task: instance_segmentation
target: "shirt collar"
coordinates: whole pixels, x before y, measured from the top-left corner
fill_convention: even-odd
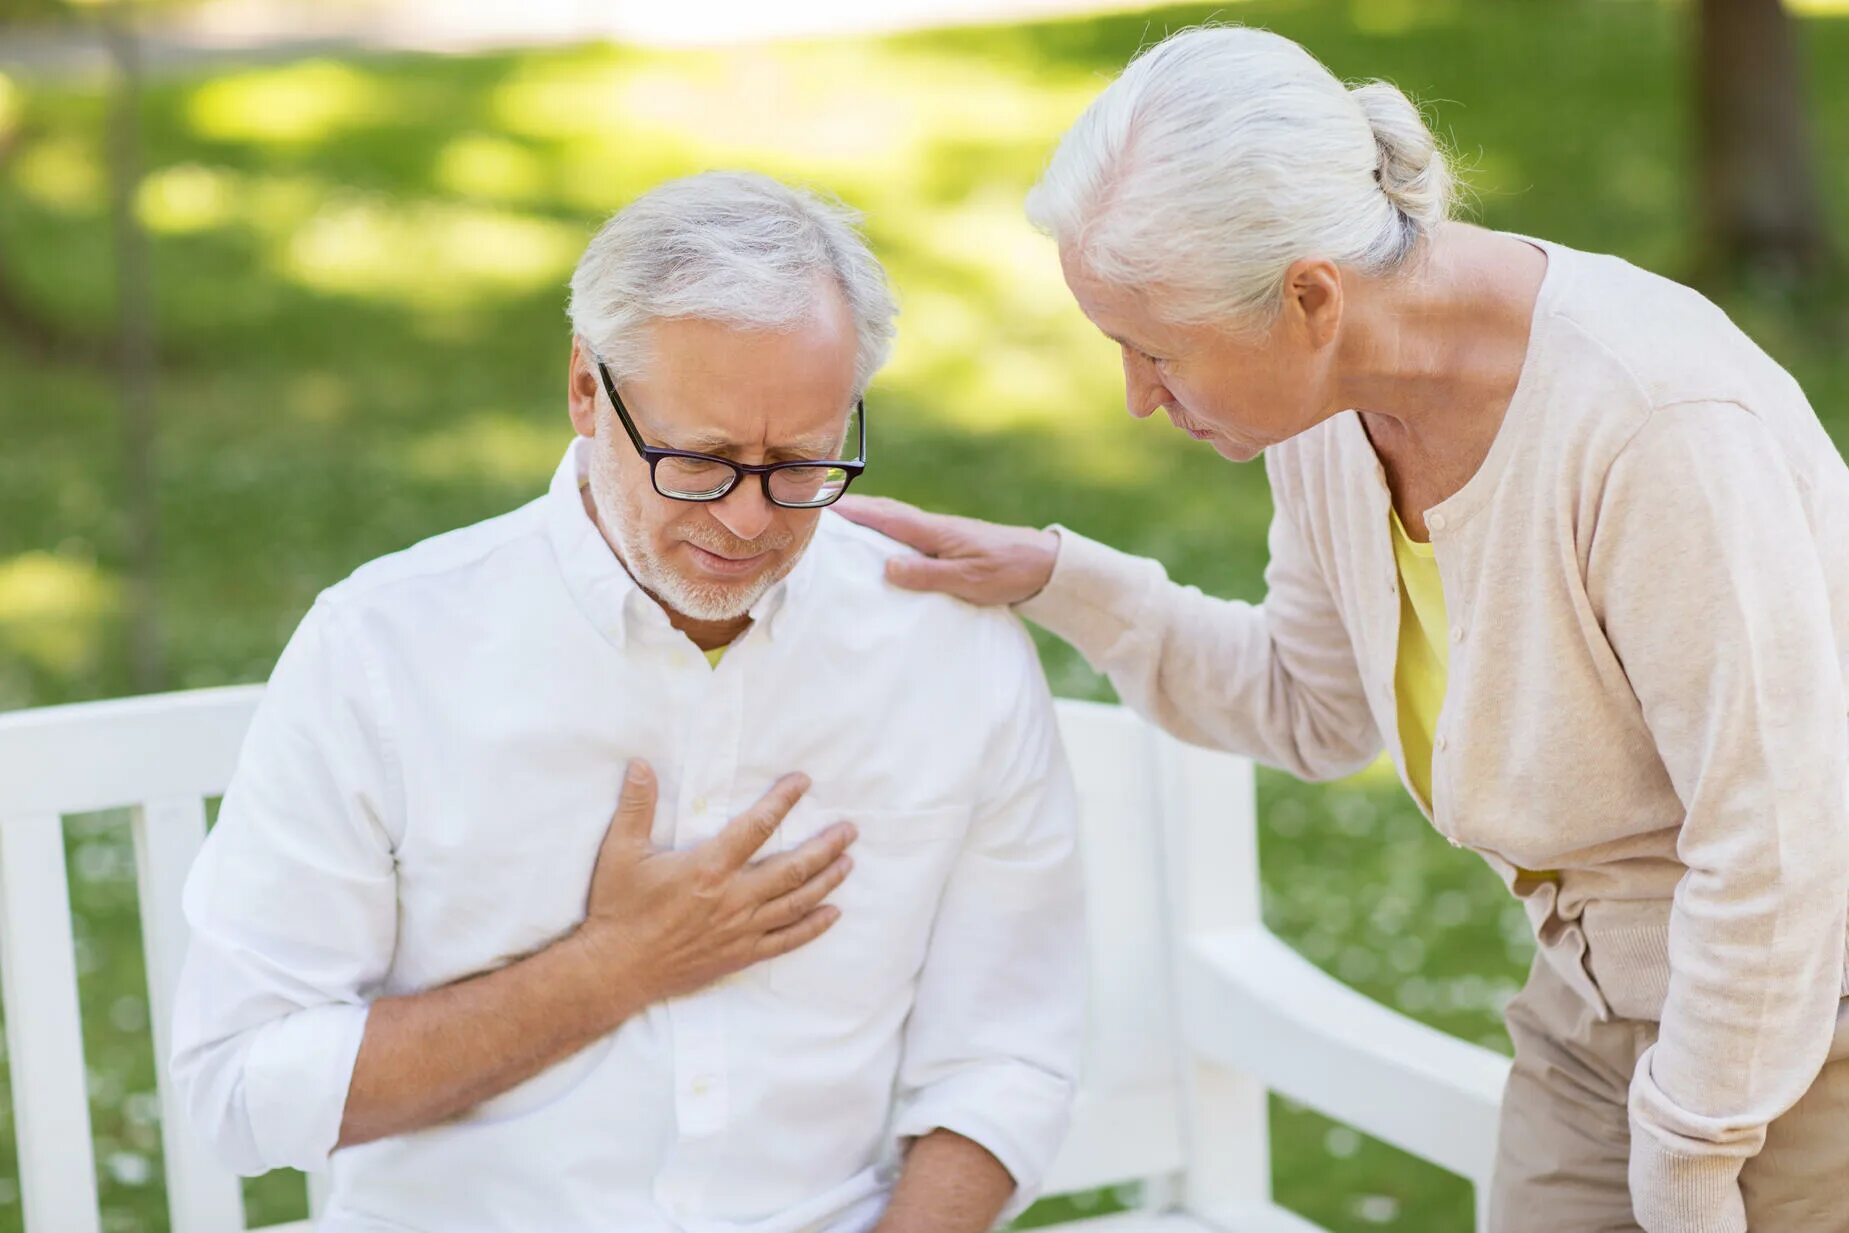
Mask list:
[[[580,488],[588,481],[591,439],[575,435],[555,471],[545,499],[548,532],[565,584],[581,611],[612,645],[620,648],[642,629],[670,630],[672,626],[664,609],[634,581],[586,510]],[[817,565],[812,560],[821,546],[819,530],[790,574],[769,589],[749,610],[754,629],[761,628],[765,637],[773,640],[796,608],[798,595],[808,590]]]

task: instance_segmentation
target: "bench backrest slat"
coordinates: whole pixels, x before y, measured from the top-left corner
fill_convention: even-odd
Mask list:
[[[5,1022],[24,1219],[27,1230],[57,1230],[61,1233],[99,1233],[100,1216],[81,1028],[62,818],[55,812],[8,815],[0,808],[0,978],[6,1009]]]
[[[181,905],[181,893],[187,873],[207,833],[204,801],[191,796],[153,801],[135,809],[132,818],[156,1070],[171,1227],[179,1233],[243,1233],[245,1226],[241,1187],[236,1177],[217,1163],[181,1105],[168,1068],[173,1000],[186,947],[187,927]]]
[[[1185,1168],[1176,1026],[1163,949],[1164,873],[1160,864],[1161,804],[1156,772],[1157,745],[1154,732],[1123,709],[1077,702],[1058,703],[1059,724],[1078,791],[1087,911],[1087,945],[1090,988],[1085,1055],[1071,1133],[1049,1179],[1049,1192],[1071,1192],[1174,1176]]]

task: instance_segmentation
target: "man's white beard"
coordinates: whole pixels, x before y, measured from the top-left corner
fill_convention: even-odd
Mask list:
[[[602,456],[602,439],[593,444],[589,473],[591,497],[599,518],[614,542],[618,558],[636,582],[671,611],[700,622],[726,622],[745,616],[766,592],[791,571],[798,556],[793,556],[753,579],[735,584],[694,580],[677,571],[633,532],[640,519],[632,494],[623,492],[612,461]],[[779,541],[764,547],[783,547]]]

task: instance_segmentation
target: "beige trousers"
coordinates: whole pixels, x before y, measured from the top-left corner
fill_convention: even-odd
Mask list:
[[[1502,1104],[1497,1166],[1489,1207],[1489,1233],[1637,1233],[1627,1182],[1629,1141],[1628,1090],[1637,1059],[1656,1039],[1657,1023],[1637,1020],[1598,1021],[1590,1007],[1538,956],[1525,987],[1509,1005],[1506,1018],[1516,1053]],[[1844,1000],[1829,1060],[1801,1101],[1770,1125],[1762,1152],[1745,1162],[1740,1179],[1750,1233],[1849,1233],[1849,1000]]]

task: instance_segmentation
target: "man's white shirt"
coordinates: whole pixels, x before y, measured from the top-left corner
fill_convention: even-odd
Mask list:
[[[545,496],[517,510],[373,562],[319,596],[280,658],[183,899],[192,937],[176,1003],[172,1066],[196,1125],[240,1173],[285,1166],[330,1172],[333,1192],[322,1230],[788,1233],[869,1228],[885,1203],[902,1139],[944,1127],[982,1144],[1018,1181],[1012,1215],[1035,1195],[1067,1127],[1082,1031],[1084,979],[1075,800],[1033,643],[1013,616],[885,585],[882,561],[905,549],[827,512],[797,568],[754,607],[752,625],[714,668],[631,580],[582,506],[587,440],[575,439]],[[858,826],[852,874],[831,897],[843,916],[821,939],[687,997],[652,1006],[557,1066],[437,1127],[333,1152],[370,1000],[421,991],[515,961],[570,931],[583,917],[592,870],[630,757],[648,758],[662,785],[654,842],[683,849],[709,839],[786,772],[805,771],[814,783],[763,852],[786,851],[839,819]]]

